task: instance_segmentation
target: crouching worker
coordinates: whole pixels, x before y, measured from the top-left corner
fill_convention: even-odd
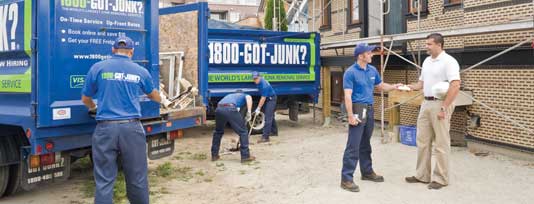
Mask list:
[[[246,125],[246,122],[250,121],[251,117],[252,101],[252,96],[243,93],[239,90],[235,93],[229,94],[220,100],[215,111],[216,123],[216,127],[213,136],[211,151],[212,157],[212,161],[216,161],[220,158],[219,153],[219,149],[226,124],[229,123],[231,127],[239,136],[241,159],[242,163],[254,161],[255,157],[250,155],[249,148],[249,142],[248,133]],[[247,114],[244,120],[239,111],[239,110],[246,102]]]

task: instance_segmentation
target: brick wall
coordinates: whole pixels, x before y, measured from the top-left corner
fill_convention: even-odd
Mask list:
[[[315,0],[315,12],[313,12],[313,1],[309,0],[308,7],[308,14],[310,17],[308,23],[308,29],[313,32],[313,25],[314,23],[313,18],[314,14],[315,14],[315,27],[316,31],[320,32],[321,36],[321,43],[326,43],[342,41],[351,39],[360,38],[361,28],[357,27],[353,27],[347,26],[347,17],[348,0],[332,0],[331,5],[331,24],[330,28],[324,29],[320,29],[322,20],[320,16],[324,15],[321,11],[321,6],[323,1],[327,2],[328,0]],[[351,56],[354,48],[343,48],[338,50],[338,54],[333,50],[321,51],[322,56],[350,55]]]
[[[466,88],[472,89],[476,99],[501,112],[531,129],[534,129],[534,69],[519,69],[512,67],[501,67],[501,69],[490,69],[487,66],[486,69],[479,69],[473,70],[464,74],[464,80]],[[534,135],[529,135],[524,131],[488,109],[478,104],[474,104],[467,109],[471,112],[481,116],[481,127],[477,128],[471,128],[468,130],[470,134],[476,137],[527,147],[534,148]]]
[[[501,112],[531,129],[534,129],[534,70],[534,66],[524,67],[515,67],[503,65],[497,69],[495,67],[483,66],[462,74],[464,88],[472,90],[476,99],[481,101]],[[429,14],[421,23],[421,29],[427,29],[448,28],[456,26],[470,26],[495,24],[524,19],[532,19],[533,11],[532,1],[518,0],[511,1],[495,0],[464,0],[464,6],[450,9],[442,7],[443,0],[429,0]],[[463,139],[463,134],[467,132],[476,137],[530,148],[534,148],[534,135],[528,135],[527,133],[481,105],[475,104],[465,109],[456,110],[451,119],[451,136],[454,143]],[[515,44],[534,34],[532,30],[528,31],[521,31],[475,35],[445,39],[445,49],[489,46],[494,46],[504,47],[508,45]],[[418,108],[411,106],[401,106],[401,124],[408,125],[415,125]],[[466,124],[468,120],[467,111],[481,116],[481,128],[468,128]],[[409,32],[416,30],[416,21],[410,19],[407,23]],[[409,81],[416,81],[417,72],[413,71]]]
[[[482,1],[474,1],[466,1],[465,12],[464,17],[466,26],[488,25],[495,24],[499,24],[512,21],[532,19],[533,9],[532,1],[517,0],[513,1],[492,1],[488,0]],[[509,32],[467,36],[464,38],[466,47],[473,46],[509,45],[511,44],[515,44],[525,39],[534,34],[532,31],[521,31],[517,32]],[[474,3],[477,2],[483,2],[486,4],[480,3]]]
[[[462,7],[456,7],[449,9],[445,9],[443,6],[443,0],[428,0],[428,14],[422,15],[420,23],[420,30],[432,30],[446,28],[450,28],[455,27],[462,26],[464,21],[464,12]],[[446,49],[455,48],[462,48],[464,45],[464,39],[460,37],[448,37],[444,39],[446,40],[445,47]],[[416,18],[412,18],[407,20],[407,32],[413,32],[418,31],[418,22]],[[424,45],[424,40],[422,41],[410,41],[412,44],[414,50],[425,50]],[[412,51],[412,47],[408,47],[408,51]]]
[[[488,5],[501,2],[508,2],[511,0],[464,0],[463,2],[464,8],[475,7],[477,6]]]

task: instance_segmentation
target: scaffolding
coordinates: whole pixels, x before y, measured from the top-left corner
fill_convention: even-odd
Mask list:
[[[490,33],[520,31],[530,30],[534,32],[534,14],[533,19],[528,19],[508,22],[500,24],[474,26],[466,27],[466,26],[432,30],[421,31],[420,25],[421,21],[420,15],[421,11],[421,6],[417,0],[417,31],[391,35],[384,35],[384,16],[388,14],[391,6],[390,1],[384,0],[374,0],[380,2],[380,6],[382,13],[380,20],[381,22],[380,35],[366,38],[354,39],[321,44],[321,50],[353,47],[360,43],[376,44],[380,43],[381,67],[380,65],[382,79],[388,63],[389,58],[391,54],[412,65],[421,70],[420,47],[418,50],[418,58],[413,57],[416,62],[407,59],[392,49],[394,42],[403,42],[426,39],[427,36],[432,33],[439,33],[446,37],[465,36]],[[496,109],[489,106],[481,101],[476,99],[464,91],[460,91],[461,94],[467,97],[498,115],[515,126],[523,130],[529,135],[534,135],[534,130],[529,128]],[[531,36],[526,39],[512,46],[461,71],[463,73],[473,69],[487,62],[511,51],[519,47],[532,42],[534,47],[534,36]],[[390,141],[389,136],[385,134],[384,126],[384,111],[403,105],[423,94],[419,94],[386,109],[384,105],[384,92],[382,89],[381,94],[381,130],[382,142],[386,143]],[[313,31],[315,31],[315,0],[313,0],[313,8],[314,13],[313,18]],[[322,126],[328,126],[331,119],[327,118]],[[532,8],[534,13],[534,1],[532,1]],[[389,48],[384,45],[388,42],[390,43]],[[329,106],[331,105],[323,102],[323,106]],[[384,3],[388,9],[384,12]]]

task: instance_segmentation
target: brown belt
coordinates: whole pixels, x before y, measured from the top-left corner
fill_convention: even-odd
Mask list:
[[[441,100],[437,98],[432,96],[425,96],[424,99],[430,101]]]

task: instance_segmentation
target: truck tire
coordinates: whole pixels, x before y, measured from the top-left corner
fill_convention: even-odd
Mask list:
[[[21,170],[22,166],[20,163],[18,164],[11,165],[9,170],[10,172],[10,177],[6,190],[4,194],[6,196],[12,195],[18,192],[21,188],[20,189],[21,181],[21,176],[22,171]],[[9,137],[11,138],[8,138],[10,146],[8,155],[12,155],[15,157],[12,159],[20,160],[18,155],[20,155],[19,149],[19,145],[14,137]]]
[[[289,109],[289,118],[292,122],[293,121],[297,122],[298,120],[299,109],[299,105],[296,101],[292,101],[288,103]]]
[[[251,127],[254,129],[251,131],[251,135],[262,134],[263,132],[263,127],[265,123],[265,120],[264,115],[262,112],[256,119],[254,127]],[[245,106],[242,106],[240,110],[240,114],[241,114],[244,119],[245,117],[247,112]],[[247,130],[250,131],[251,125],[250,127],[250,123],[247,123]],[[252,115],[251,124],[254,117],[254,113],[252,113]]]
[[[252,118],[251,121],[252,122],[248,123],[247,122],[247,127],[249,131],[251,127],[252,129],[251,134],[252,135],[261,134],[263,133],[263,129],[265,125],[265,115],[262,113],[259,114],[256,118],[252,127],[251,126],[250,123],[251,123],[252,123],[255,116],[253,112]]]
[[[3,197],[9,182],[9,166],[4,166],[0,167],[0,197]],[[8,151],[8,145],[5,137],[1,138],[0,139],[0,163],[3,163],[8,161],[7,153]]]

